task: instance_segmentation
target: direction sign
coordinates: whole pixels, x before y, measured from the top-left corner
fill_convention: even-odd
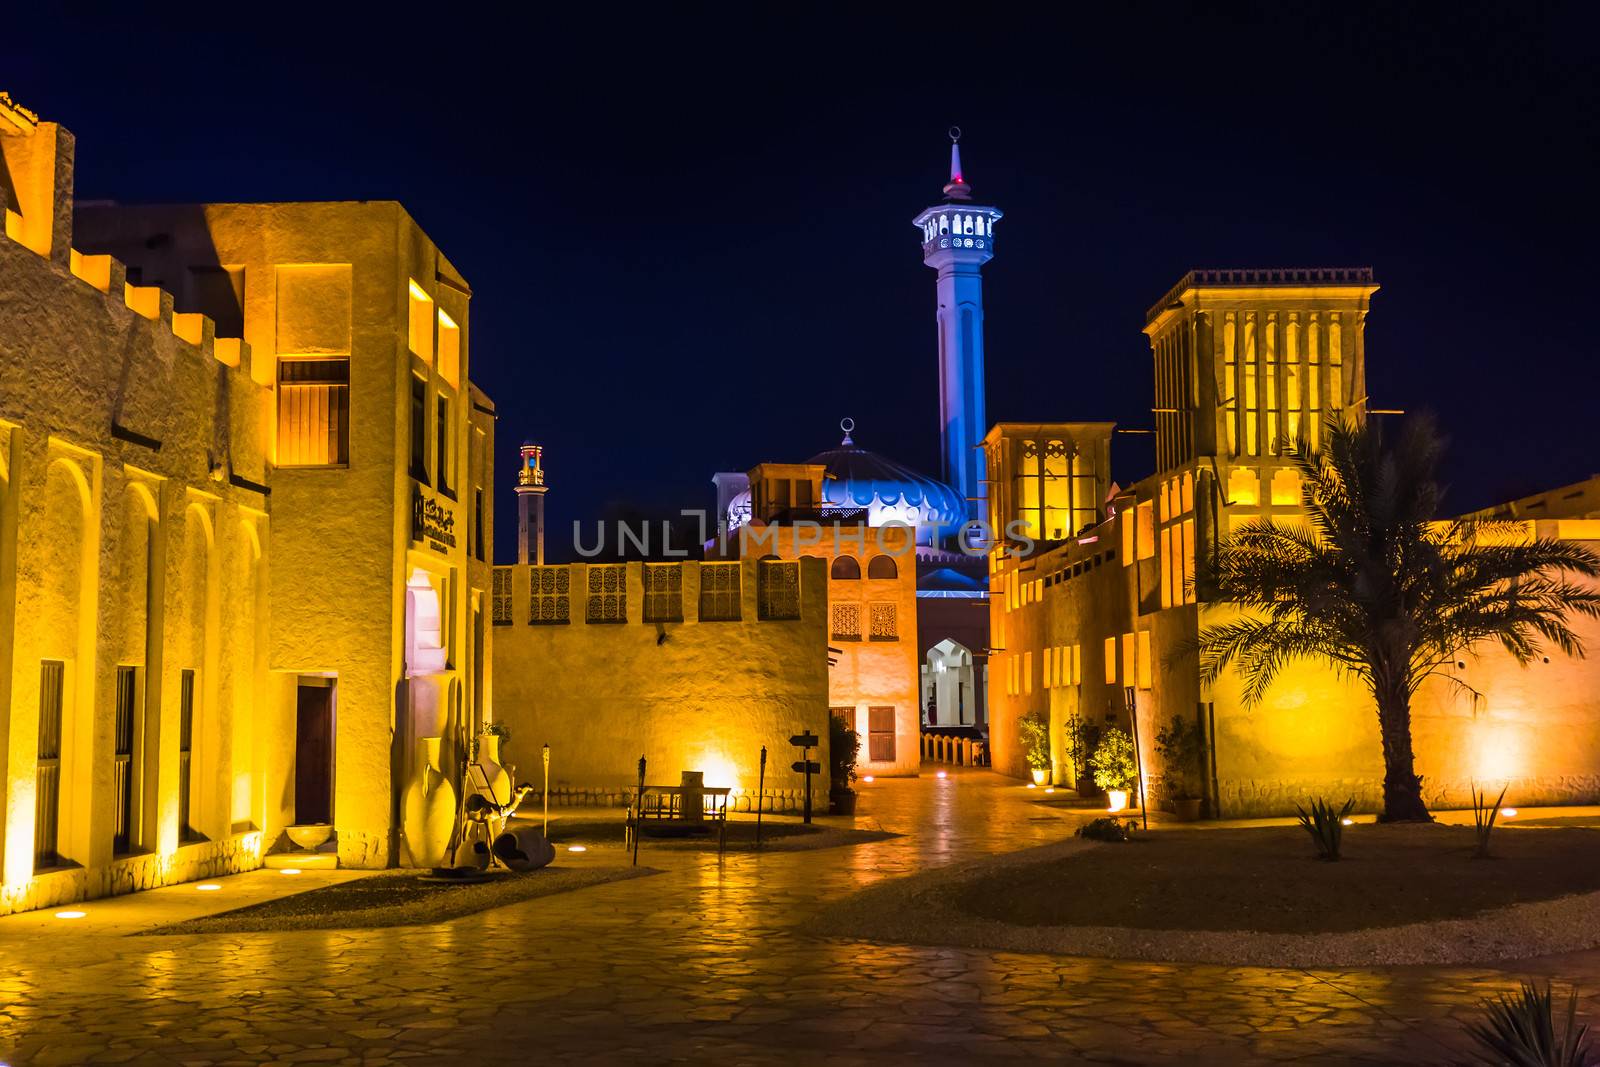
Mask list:
[[[816,734],[808,732],[792,736],[788,741],[792,745],[802,747],[813,747],[819,745],[819,739]]]
[[[817,761],[796,761],[791,764],[793,772],[807,774],[820,774],[820,763]]]

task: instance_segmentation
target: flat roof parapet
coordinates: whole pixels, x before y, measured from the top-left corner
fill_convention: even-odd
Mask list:
[[[1147,311],[1147,324],[1176,303],[1183,291],[1199,287],[1240,287],[1373,285],[1373,268],[1361,267],[1199,269],[1190,270],[1157,302]]]

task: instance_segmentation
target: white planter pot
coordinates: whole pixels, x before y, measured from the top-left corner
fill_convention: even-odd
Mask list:
[[[1032,779],[1035,785],[1042,786],[1046,785],[1048,781],[1049,773],[1048,769],[1031,769],[1031,773]]]
[[[1112,812],[1122,811],[1128,807],[1129,801],[1129,790],[1107,790],[1108,810]]]

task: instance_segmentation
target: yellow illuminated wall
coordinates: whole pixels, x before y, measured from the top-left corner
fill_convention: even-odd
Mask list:
[[[705,784],[755,793],[762,745],[768,748],[767,789],[789,808],[800,796],[801,779],[788,766],[799,755],[787,738],[809,730],[819,736],[824,769],[828,731],[827,571],[820,559],[769,562],[753,559],[724,563],[523,565],[495,567],[495,719],[510,728],[512,740],[501,756],[517,765],[517,778],[542,785],[541,747],[550,744],[553,787],[567,803],[621,803],[621,791],[635,784],[639,757],[647,758],[649,784],[676,785],[683,770],[705,771]],[[762,572],[775,566],[797,580],[796,618],[763,618]],[[826,778],[813,781],[815,803],[825,803]]]

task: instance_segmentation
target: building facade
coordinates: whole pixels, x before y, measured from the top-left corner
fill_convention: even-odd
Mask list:
[[[71,134],[9,105],[0,108],[7,238],[0,242],[0,633],[5,791],[5,910],[16,910],[258,865],[293,823],[331,825],[340,864],[377,867],[418,858],[398,816],[426,737],[441,737],[439,763],[458,760],[466,737],[487,712],[493,407],[467,380],[468,287],[400,206],[389,203],[73,207]]]
[[[619,805],[637,781],[638,760],[646,758],[649,784],[677,785],[683,771],[703,771],[705,786],[733,788],[735,809],[751,810],[761,777],[761,748],[768,752],[764,792],[769,810],[796,810],[803,805],[804,779],[789,768],[799,754],[788,738],[811,731],[822,741],[815,757],[826,767],[828,729],[827,571],[821,560],[750,559],[725,562],[607,563],[502,566],[494,568],[493,613],[497,678],[495,720],[511,731],[501,759],[518,766],[517,777],[541,789],[541,749],[549,745],[553,803]],[[813,803],[826,807],[826,776],[812,779]]]
[[[1197,725],[1205,742],[1203,794],[1212,813],[1230,817],[1291,814],[1311,796],[1354,797],[1363,811],[1380,805],[1383,770],[1375,709],[1367,691],[1317,663],[1299,662],[1285,670],[1261,705],[1246,705],[1233,672],[1208,687],[1200,683],[1196,658],[1184,654],[1202,627],[1227,620],[1236,608],[1206,601],[1195,583],[1195,562],[1239,523],[1262,516],[1289,523],[1305,521],[1291,445],[1317,446],[1327,420],[1366,418],[1365,319],[1375,285],[1367,269],[1275,271],[1194,271],[1150,310],[1146,328],[1154,355],[1157,472],[1111,499],[1097,523],[1060,542],[1046,535],[1033,552],[998,542],[991,557],[991,625],[997,648],[993,746],[996,766],[1013,775],[1026,773],[1016,725],[1024,714],[1049,718],[1054,781],[1073,785],[1077,772],[1067,741],[1073,717],[1135,733],[1150,801],[1162,805],[1170,791],[1154,739],[1176,716]],[[1462,806],[1472,783],[1510,783],[1509,797],[1518,804],[1588,802],[1600,795],[1600,677],[1591,661],[1554,656],[1522,669],[1500,649],[1479,648],[1463,655],[1454,672],[1470,689],[1439,678],[1426,684],[1412,704],[1417,766],[1430,805]],[[992,521],[1032,527],[1049,497],[1032,495],[1034,442],[1074,438],[1073,426],[1045,427],[1043,434],[1002,424],[986,441]],[[1585,540],[1600,538],[1593,492],[1581,485],[1505,507],[1504,514],[1537,519],[1527,533]],[[1600,634],[1592,619],[1572,622],[1591,644]],[[1103,456],[1109,457],[1109,425],[1093,424]]]

